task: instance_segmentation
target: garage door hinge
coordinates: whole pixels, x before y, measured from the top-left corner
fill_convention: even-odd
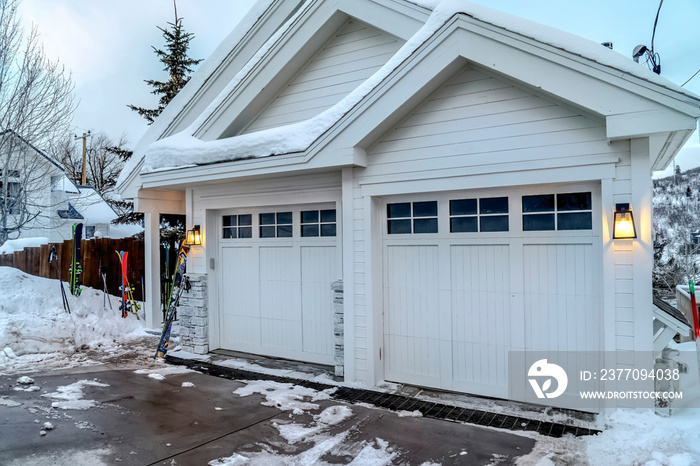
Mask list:
[[[382,359],[382,350],[383,349],[379,348],[379,358],[381,362]]]

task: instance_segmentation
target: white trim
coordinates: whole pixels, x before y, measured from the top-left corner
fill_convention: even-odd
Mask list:
[[[356,355],[355,332],[356,319],[355,314],[355,300],[354,265],[354,180],[352,168],[345,168],[342,172],[342,193],[338,211],[342,217],[343,225],[341,246],[342,258],[343,298],[344,316],[344,372],[345,380],[355,380],[355,359]]]

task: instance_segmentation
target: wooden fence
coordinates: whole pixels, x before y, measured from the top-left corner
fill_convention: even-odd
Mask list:
[[[144,250],[144,241],[130,238],[120,239],[101,238],[81,241],[82,267],[83,271],[81,277],[82,285],[100,290],[104,288],[103,281],[100,271],[100,265],[106,268],[107,287],[110,294],[120,297],[121,275],[121,268],[118,254],[114,251],[128,251],[128,269],[127,278],[134,291],[134,298],[143,302]],[[0,266],[10,266],[21,270],[29,274],[46,278],[58,279],[55,263],[49,264],[49,259],[51,244],[46,244],[39,247],[28,248],[10,254],[0,255]],[[61,272],[62,281],[68,281],[73,241],[68,240],[61,243],[55,243]]]

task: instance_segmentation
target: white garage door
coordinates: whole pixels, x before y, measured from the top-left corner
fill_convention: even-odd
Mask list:
[[[257,354],[325,364],[333,364],[333,314],[331,284],[340,277],[337,243],[336,211],[334,206],[305,207],[247,210],[221,216],[220,339],[222,348]]]
[[[385,203],[383,268],[385,378],[391,381],[500,397],[508,397],[508,351],[596,351],[601,349],[600,284],[600,264],[596,263],[600,226],[599,202],[595,189],[578,187],[555,190],[544,188],[526,193],[501,191],[424,195],[419,198],[387,199]]]

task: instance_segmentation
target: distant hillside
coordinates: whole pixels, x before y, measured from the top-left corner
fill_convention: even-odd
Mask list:
[[[693,278],[696,282],[700,275],[700,244],[694,244],[693,233],[700,232],[700,168],[696,168],[683,172],[676,171],[676,175],[653,181],[653,222],[652,231],[655,247],[654,276],[654,289],[662,293],[671,293],[677,284],[687,283],[688,279]]]

